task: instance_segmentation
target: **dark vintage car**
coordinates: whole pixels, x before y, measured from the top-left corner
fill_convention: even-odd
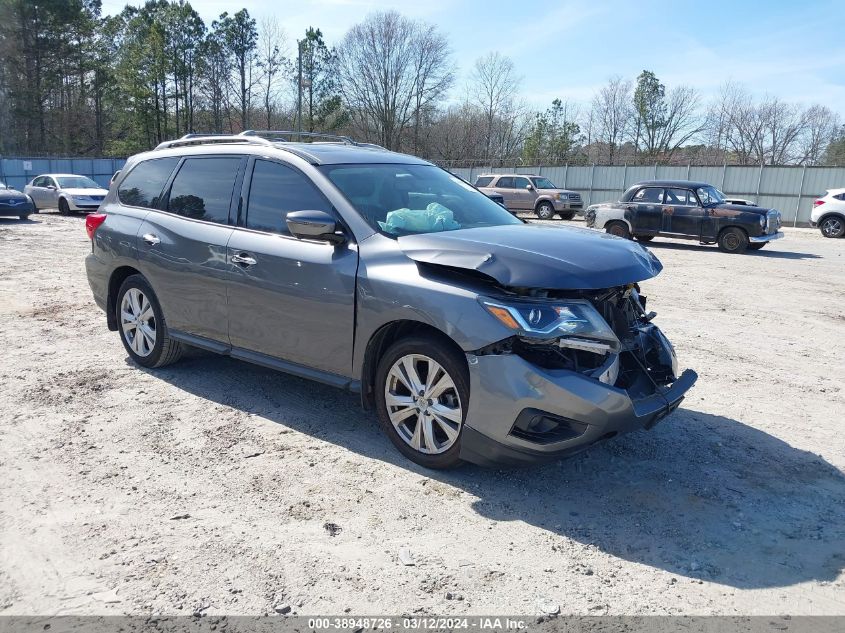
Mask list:
[[[780,211],[754,206],[729,204],[722,193],[711,185],[702,182],[667,180],[637,182],[625,192],[619,201],[591,205],[585,213],[587,226],[604,230],[614,235],[646,242],[658,237],[693,239],[705,244],[717,244],[723,252],[740,253],[747,249],[758,250],[771,241],[782,237]]]
[[[23,220],[34,212],[34,206],[31,199],[25,194],[6,185],[0,180],[0,216],[16,216]]]

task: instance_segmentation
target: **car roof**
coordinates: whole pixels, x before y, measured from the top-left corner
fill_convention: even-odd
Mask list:
[[[679,187],[680,188],[697,188],[699,187],[712,186],[707,183],[698,181],[678,180],[647,180],[638,182],[632,185],[632,187],[643,186]]]
[[[274,137],[274,133],[270,132],[268,138],[255,133],[246,133],[238,135],[199,135],[191,134],[176,140],[163,142],[153,150],[144,154],[144,159],[159,155],[194,155],[230,153],[245,154],[262,154],[266,155],[277,151],[281,154],[294,155],[314,165],[349,164],[408,164],[431,165],[428,161],[409,155],[390,151],[380,146],[366,143],[357,143],[345,137],[314,134],[334,139],[329,141],[293,142]],[[295,134],[290,132],[278,132],[285,135]],[[302,133],[306,136],[310,133]]]
[[[476,178],[485,177],[494,177],[498,176],[515,177],[519,176],[520,177],[534,178],[541,177],[535,174],[513,173],[497,173],[493,174],[480,174],[476,176]]]
[[[34,178],[43,177],[86,177],[79,174],[61,173],[48,173],[44,174],[40,174]]]

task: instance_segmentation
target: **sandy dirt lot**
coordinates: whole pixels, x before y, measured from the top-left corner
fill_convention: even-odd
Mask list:
[[[655,242],[652,249],[666,266],[661,276],[643,285],[658,322],[676,346],[682,365],[696,368],[701,378],[679,411],[654,429],[620,438],[567,461],[522,470],[492,471],[469,466],[449,473],[427,472],[402,459],[352,394],[201,352],[166,370],[146,371],[132,365],[91,298],[82,261],[89,247],[81,218],[50,214],[26,222],[0,221],[0,614],[262,614],[286,607],[299,614],[535,614],[552,611],[575,614],[845,614],[845,240],[825,240],[813,230],[787,230],[787,239],[744,257],[689,243]]]

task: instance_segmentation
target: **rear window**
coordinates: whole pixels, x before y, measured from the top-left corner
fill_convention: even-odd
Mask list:
[[[173,170],[179,162],[179,158],[173,157],[144,161],[136,166],[121,183],[117,193],[121,203],[132,206],[153,208],[157,207],[163,189]]]
[[[481,176],[476,179],[475,186],[480,188],[489,186],[493,179],[493,176]]]
[[[190,158],[185,161],[175,178],[171,187],[168,202],[168,210],[184,217],[224,224],[228,223],[231,200],[235,181],[242,161],[241,157],[217,157],[213,158]]]

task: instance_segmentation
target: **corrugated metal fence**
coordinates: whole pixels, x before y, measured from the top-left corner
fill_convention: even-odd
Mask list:
[[[38,158],[16,157],[0,157],[0,180],[13,188],[20,190],[34,177],[42,174],[55,173],[64,173],[88,176],[107,189],[110,180],[115,171],[122,169],[126,159],[102,158]]]
[[[545,176],[558,186],[581,192],[586,204],[618,199],[622,192],[636,182],[652,179],[672,179],[702,181],[712,184],[729,196],[748,198],[760,205],[781,210],[785,225],[808,224],[814,199],[828,189],[845,187],[845,167],[759,166],[636,166],[616,165],[572,166],[567,165],[553,167],[543,166],[493,169],[477,168],[456,168],[451,171],[473,183],[476,176],[483,173],[527,173]]]
[[[672,179],[704,181],[714,185],[728,195],[752,199],[760,205],[780,210],[787,225],[808,223],[813,200],[827,189],[845,187],[845,167],[757,166],[687,166],[565,165],[552,167],[545,166],[517,167],[516,172],[543,175],[559,186],[581,192],[586,205],[607,200],[616,200],[625,189],[638,181],[652,179]],[[110,158],[44,158],[0,157],[0,181],[20,190],[35,176],[46,173],[70,173],[88,176],[106,187],[113,173],[123,167],[126,159]],[[471,182],[481,173],[510,172],[514,169],[454,168],[454,172]]]

